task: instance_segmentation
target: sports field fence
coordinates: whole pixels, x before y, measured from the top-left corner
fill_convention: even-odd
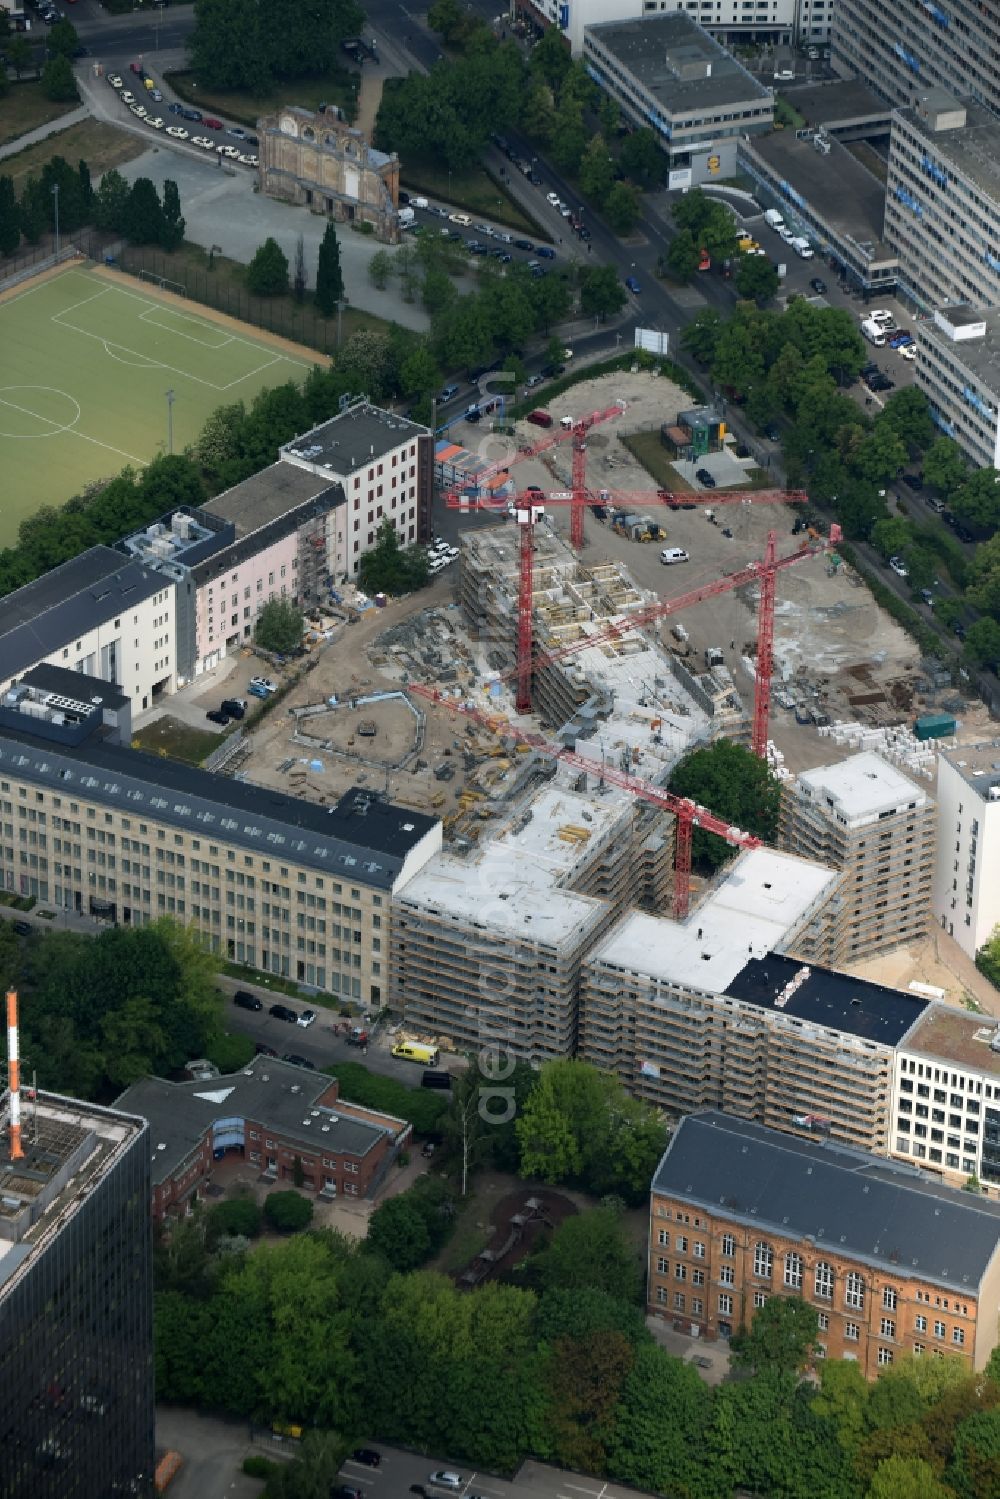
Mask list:
[[[117,235],[95,230],[81,230],[62,237],[58,259],[55,253],[54,236],[47,234],[34,246],[25,246],[10,256],[0,256],[0,290],[15,284],[28,274],[42,270],[80,255],[100,263],[108,256],[117,256],[121,243]]]
[[[325,318],[319,314],[311,300],[299,303],[292,297],[258,298],[231,282],[228,277],[202,267],[177,264],[153,247],[125,246],[117,259],[121,268],[138,279],[177,293],[248,324],[325,353],[333,353],[337,345],[337,317]]]

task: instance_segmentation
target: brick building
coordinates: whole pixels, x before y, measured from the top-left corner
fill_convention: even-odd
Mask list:
[[[184,1207],[196,1190],[209,1183],[214,1163],[231,1155],[242,1157],[264,1182],[293,1184],[298,1176],[301,1186],[327,1202],[339,1196],[362,1198],[371,1194],[388,1165],[411,1134],[411,1126],[402,1120],[338,1100],[338,1080],[273,1057],[257,1056],[243,1071],[215,1079],[177,1082],[151,1077],[131,1085],[115,1106],[149,1121],[152,1154],[152,1214],[155,1222]]]
[[[398,213],[399,161],[396,154],[380,152],[366,142],[361,132],[342,121],[329,109],[317,113],[294,105],[258,121],[261,190],[268,196],[282,201],[311,207],[312,211],[343,222],[371,223],[380,239],[396,243],[401,232]]]
[[[854,1360],[868,1379],[904,1355],[957,1354],[971,1371],[983,1369],[997,1340],[997,1314],[1000,1303],[1000,1204],[935,1183],[911,1168],[827,1141],[805,1141],[710,1109],[682,1120],[651,1183],[648,1311],[680,1321],[707,1339],[723,1338],[747,1324],[772,1295],[799,1295],[816,1309],[820,1355]]]

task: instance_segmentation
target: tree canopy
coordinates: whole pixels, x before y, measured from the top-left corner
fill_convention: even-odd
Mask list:
[[[191,66],[199,82],[208,88],[242,90],[260,97],[272,93],[280,85],[306,78],[320,78],[335,71],[342,63],[341,42],[361,31],[365,14],[355,0],[283,0],[279,13],[266,0],[195,0],[195,26],[188,43]]]
[[[304,625],[303,613],[289,597],[278,597],[265,602],[257,616],[254,632],[255,641],[266,650],[280,654],[288,654],[301,645]]]
[[[428,565],[426,553],[417,545],[405,547],[401,544],[392,522],[387,518],[381,522],[374,547],[362,556],[359,571],[359,577],[363,587],[372,592],[379,591],[398,595],[424,586],[428,580]]]
[[[732,824],[772,842],[776,835],[780,805],[780,785],[765,763],[743,745],[722,737],[709,747],[692,752],[679,763],[670,779],[670,789],[676,795],[692,799]],[[733,857],[735,850],[722,839],[696,828],[692,839],[692,857],[695,865],[704,869],[716,869]]]

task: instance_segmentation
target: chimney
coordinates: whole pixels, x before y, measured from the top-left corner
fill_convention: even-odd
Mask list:
[[[8,1051],[8,1083],[10,1103],[10,1154],[11,1160],[23,1159],[24,1153],[21,1142],[20,1099],[17,992],[9,989],[6,996],[7,1004]]]

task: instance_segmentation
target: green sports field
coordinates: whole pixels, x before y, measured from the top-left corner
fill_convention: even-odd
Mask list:
[[[173,449],[177,453],[196,438],[207,416],[216,407],[243,399],[248,402],[262,389],[305,376],[311,365],[307,351],[300,360],[266,335],[257,336],[177,298],[159,294],[157,288],[84,269],[72,269],[31,285],[0,304],[0,546],[14,542],[20,522],[44,504],[63,502],[93,480],[114,475],[127,465],[141,466],[167,447],[167,390],[172,390]]]

